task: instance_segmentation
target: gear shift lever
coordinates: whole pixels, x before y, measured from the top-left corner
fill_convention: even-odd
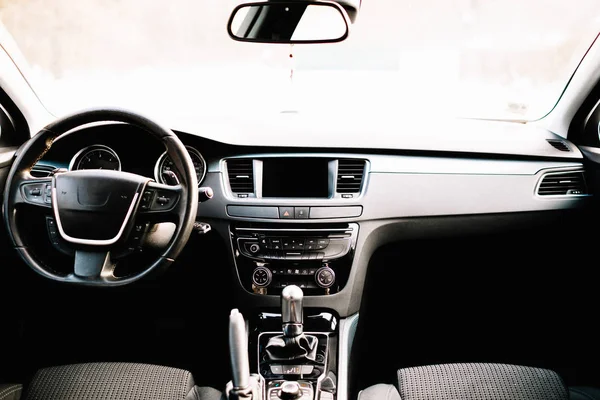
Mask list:
[[[303,334],[303,292],[298,286],[290,285],[284,288],[281,295],[282,319],[282,325],[283,335],[272,337],[267,344],[265,349],[268,356],[271,361],[291,360],[315,360],[317,351],[318,339],[314,336]]]
[[[303,291],[298,286],[290,285],[283,289],[281,296],[282,318],[282,329],[285,337],[294,337],[303,333]]]

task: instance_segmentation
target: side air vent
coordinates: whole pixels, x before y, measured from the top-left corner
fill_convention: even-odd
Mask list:
[[[560,151],[567,152],[571,151],[570,149],[564,141],[560,140],[548,139],[547,142],[555,148]]]
[[[588,194],[587,191],[584,173],[583,171],[578,171],[572,172],[549,173],[543,176],[542,180],[538,188],[538,195],[542,196],[559,195],[583,195]]]
[[[337,184],[337,193],[359,193],[362,185],[364,174],[365,164],[365,160],[347,159],[338,159]]]
[[[254,193],[253,164],[253,159],[231,159],[227,161],[227,168],[230,186],[233,193]]]
[[[34,177],[38,178],[42,178],[49,177],[51,174],[53,170],[54,172],[55,167],[51,166],[43,165],[38,165],[40,164],[33,166],[31,170],[31,175]]]

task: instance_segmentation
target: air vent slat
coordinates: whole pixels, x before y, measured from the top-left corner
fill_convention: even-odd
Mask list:
[[[342,159],[338,160],[337,183],[336,193],[359,193],[362,185],[364,174],[365,164],[364,160]]]
[[[55,167],[51,166],[43,165],[35,165],[31,170],[31,175],[37,178],[42,178],[49,177],[51,174],[53,170],[54,172]]]
[[[566,152],[570,152],[571,150],[563,140],[556,139],[548,139],[547,142],[555,148],[560,151]]]
[[[227,168],[229,181],[232,192],[237,193],[254,193],[253,166],[253,159],[231,159],[227,161]]]
[[[556,173],[548,174],[543,177],[538,189],[538,195],[542,196],[553,195],[577,195],[588,194],[587,190],[584,173],[583,171],[579,172],[574,172]]]

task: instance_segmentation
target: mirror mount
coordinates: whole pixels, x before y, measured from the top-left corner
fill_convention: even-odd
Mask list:
[[[234,40],[238,41],[260,43],[298,44],[333,43],[343,41],[348,37],[350,24],[348,15],[343,7],[332,1],[298,0],[285,1],[275,0],[240,4],[233,11],[230,17],[227,28],[229,36]]]

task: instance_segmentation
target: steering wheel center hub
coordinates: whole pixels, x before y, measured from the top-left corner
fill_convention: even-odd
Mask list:
[[[121,237],[137,204],[141,192],[149,179],[137,175],[119,171],[97,170],[81,170],[56,175],[52,187],[52,206],[61,236],[68,242],[87,245],[109,245],[117,242]]]

